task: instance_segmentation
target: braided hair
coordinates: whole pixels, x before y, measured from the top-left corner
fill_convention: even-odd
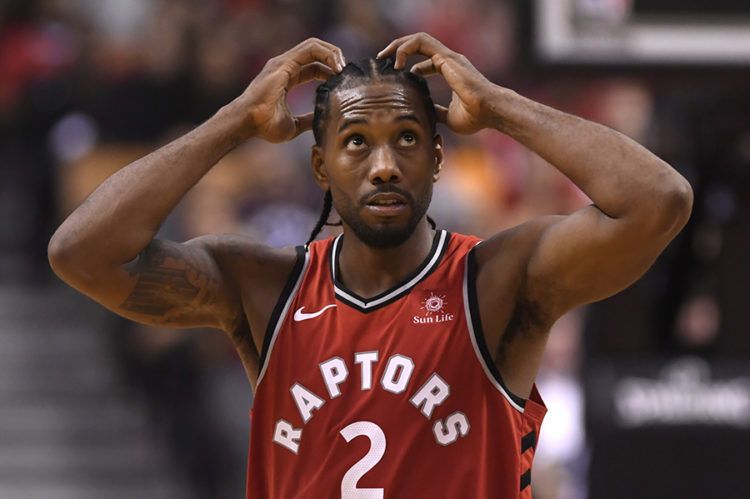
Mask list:
[[[363,59],[357,62],[349,62],[340,73],[334,75],[316,89],[314,112],[312,128],[316,145],[321,146],[325,132],[324,124],[328,116],[330,97],[331,93],[336,90],[353,88],[359,85],[364,81],[380,81],[386,79],[414,88],[422,98],[431,132],[434,136],[436,132],[437,117],[426,79],[407,70],[398,70],[394,68],[395,58],[391,57],[384,59]],[[329,223],[328,219],[332,206],[332,196],[329,189],[324,193],[324,205],[319,219],[311,233],[306,245],[314,241],[324,226],[341,225],[341,222]],[[427,215],[428,222],[434,230],[436,226],[435,222]]]

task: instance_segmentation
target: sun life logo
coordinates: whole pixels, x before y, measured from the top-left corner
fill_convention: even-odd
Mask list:
[[[447,304],[445,300],[445,295],[436,294],[431,292],[429,296],[422,300],[421,310],[424,310],[423,315],[414,315],[411,321],[415,324],[434,324],[451,321],[455,318],[453,314],[445,311],[445,307]]]
[[[436,313],[441,312],[445,304],[445,295],[436,295],[431,292],[430,296],[423,300],[422,309],[426,310],[426,315],[429,316]]]

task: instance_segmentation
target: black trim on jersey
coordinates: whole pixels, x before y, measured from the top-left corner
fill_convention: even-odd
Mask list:
[[[335,298],[363,313],[368,313],[388,305],[408,294],[417,285],[433,273],[439,266],[451,240],[451,232],[442,230],[436,230],[430,251],[415,271],[398,283],[387,290],[373,297],[364,298],[347,288],[339,279],[339,258],[342,246],[343,236],[339,236],[338,244],[331,244],[331,253],[336,249],[334,256],[329,255],[331,277],[334,284],[334,290],[338,289],[367,304],[380,299],[390,294],[404,286],[417,276],[428,266],[438,250],[442,233],[445,232],[445,238],[440,252],[432,266],[418,281],[380,304],[365,308],[341,295],[335,292]]]
[[[476,288],[477,263],[476,261],[475,248],[472,248],[467,255],[467,292],[469,301],[470,319],[472,322],[476,343],[480,351],[483,360],[493,377],[499,384],[510,398],[521,407],[525,407],[526,400],[512,393],[505,384],[498,370],[486,344],[480,316]]]
[[[278,321],[283,310],[290,295],[294,289],[295,285],[304,266],[306,249],[304,245],[295,247],[296,255],[296,260],[293,268],[274,307],[267,326],[259,361],[259,372],[261,371]]]
[[[537,441],[537,436],[535,431],[532,431],[521,438],[521,453],[523,453],[530,449],[535,449]]]
[[[520,480],[520,489],[518,490],[522,491],[531,484],[531,469],[529,469],[521,475]]]

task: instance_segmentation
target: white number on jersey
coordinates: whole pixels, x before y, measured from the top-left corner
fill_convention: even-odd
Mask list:
[[[370,448],[366,455],[351,467],[344,476],[341,483],[341,499],[384,499],[384,488],[358,488],[357,483],[361,477],[373,468],[381,459],[385,453],[386,445],[385,435],[381,428],[374,423],[366,421],[361,421],[350,424],[339,432],[348,443],[357,436],[367,436],[370,441]]]

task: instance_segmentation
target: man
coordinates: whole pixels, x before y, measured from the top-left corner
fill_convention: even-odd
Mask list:
[[[48,246],[51,266],[65,281],[119,314],[140,322],[180,327],[209,326],[224,329],[234,342],[255,392],[247,497],[285,498],[492,498],[531,497],[530,466],[545,409],[533,385],[550,326],[568,309],[612,295],[640,277],[688,220],[692,201],[691,187],[676,171],[638,144],[614,131],[536,103],[488,81],[466,59],[423,32],[394,40],[373,60],[346,65],[338,47],[313,38],[270,60],[243,94],[189,134],[126,167],[105,181],[60,227]],[[326,221],[332,203],[343,220],[343,236],[294,248],[274,249],[238,236],[210,235],[179,243],[153,239],[159,226],[181,198],[225,153],[252,136],[279,143],[311,128],[316,132],[311,161],[315,180],[326,193],[326,208],[311,238]],[[595,203],[567,216],[543,216],[483,241],[434,229],[425,214],[443,162],[442,139],[435,132],[435,118],[462,135],[490,127],[507,134],[550,162],[583,190]],[[317,91],[315,115],[291,116],[284,99],[288,88],[311,79],[328,80]],[[421,75],[441,74],[454,92],[448,108],[433,105]],[[428,58],[404,72],[407,58],[418,53]]]

